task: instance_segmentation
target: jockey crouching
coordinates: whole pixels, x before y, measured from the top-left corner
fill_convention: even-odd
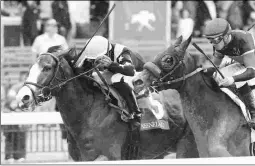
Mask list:
[[[96,65],[99,65],[99,70],[104,71],[111,72],[111,80],[112,86],[116,89],[126,102],[128,107],[131,112],[130,114],[134,117],[131,121],[135,126],[140,126],[141,113],[138,107],[136,99],[132,88],[132,83],[129,85],[127,80],[124,81],[124,76],[130,76],[130,77],[134,76],[136,67],[133,64],[131,56],[134,56],[132,51],[122,45],[118,44],[112,44],[105,38],[101,36],[94,36],[89,43],[84,51],[76,62],[76,67],[81,68],[85,60],[92,62]]]
[[[212,61],[215,63],[216,67],[220,65],[225,55],[226,56],[234,60],[240,64],[240,65],[245,71],[240,74],[234,75],[230,77],[226,77],[218,82],[219,86],[227,87],[232,85],[236,82],[248,81],[242,87],[238,88],[238,90],[244,99],[244,101],[250,112],[251,117],[251,121],[248,122],[251,127],[255,129],[255,78],[255,59],[254,48],[255,50],[254,40],[253,36],[249,32],[241,30],[231,30],[230,24],[224,19],[220,18],[217,18],[212,20],[207,23],[205,28],[204,35],[210,42],[213,46],[214,52]]]

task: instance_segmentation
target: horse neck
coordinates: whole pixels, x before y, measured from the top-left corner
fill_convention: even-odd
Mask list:
[[[209,77],[204,76],[199,72],[185,80],[185,83],[182,89],[178,90],[180,94],[183,106],[185,111],[189,110],[193,115],[204,116],[205,120],[211,122],[213,118],[213,116],[217,116],[222,113],[225,112],[227,116],[227,114],[236,115],[240,114],[240,110],[236,109],[236,105],[232,102],[230,98],[226,97],[226,96],[222,91],[218,90],[214,90],[208,86],[212,86],[210,83],[211,80],[207,78]],[[191,73],[192,71],[196,70],[199,65],[198,62],[200,63],[199,61],[199,57],[193,56],[188,56],[184,59],[186,67],[186,71],[185,74]],[[220,112],[216,111],[220,109]]]
[[[66,124],[77,124],[77,125],[82,122],[86,121],[85,116],[86,118],[88,114],[90,109],[89,108],[91,105],[93,97],[91,94],[85,92],[82,87],[79,81],[79,79],[74,79],[72,80],[67,83],[62,87],[60,89],[57,93],[56,98],[57,105],[61,113],[63,119]],[[64,61],[60,70],[64,71],[63,72],[61,76],[61,74],[59,74],[60,79],[63,80],[69,79],[74,77],[75,76],[70,66]]]
[[[112,110],[107,106],[107,102],[105,101],[105,97],[102,92],[98,91],[93,91],[93,93],[89,92],[80,84],[84,82],[82,82],[78,79],[74,79],[65,85],[65,87],[61,88],[56,98],[57,100],[57,104],[64,109],[59,111],[62,111],[64,116],[68,116],[65,118],[68,119],[72,124],[72,121],[78,121],[83,122],[81,123],[87,122],[88,129],[91,125],[95,127],[101,128],[103,127],[99,127],[99,124],[89,124],[99,122],[104,123],[104,119],[110,115],[112,117],[107,120],[110,120],[111,122],[116,120],[117,116],[117,111],[113,110]],[[64,75],[69,79],[75,76],[71,69],[67,67],[64,67]],[[100,125],[106,127],[108,126],[106,125]]]
[[[185,84],[184,89],[179,90],[179,94],[180,93],[184,94],[183,93],[187,94],[194,95],[193,93],[202,93],[206,91],[212,91],[205,83],[200,73],[201,72],[198,72],[190,77],[185,79]],[[197,69],[202,60],[200,59],[201,57],[194,55],[192,55],[187,52],[184,54],[186,54],[184,58],[185,71],[185,75],[187,75],[191,73]],[[209,92],[207,93],[212,93],[210,92]]]

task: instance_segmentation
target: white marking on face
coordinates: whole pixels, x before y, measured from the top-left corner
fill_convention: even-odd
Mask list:
[[[18,92],[17,96],[16,94],[16,99],[18,103],[22,103],[22,100],[24,96],[28,95],[30,98],[29,97],[30,101],[34,100],[32,99],[33,97],[32,96],[32,92],[31,91],[27,86],[23,86]]]
[[[28,82],[37,83],[38,79],[39,76],[41,72],[40,68],[38,64],[34,64],[31,68],[29,74],[29,75],[26,81]],[[35,92],[36,88],[36,87],[32,85],[27,85],[30,86]]]

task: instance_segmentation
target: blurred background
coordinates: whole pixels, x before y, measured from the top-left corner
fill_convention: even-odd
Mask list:
[[[1,2],[1,114],[1,163],[38,162],[45,162],[72,161],[68,155],[65,130],[56,108],[54,99],[49,101],[31,113],[24,113],[13,105],[15,99],[10,97],[12,93],[17,92],[17,87],[21,86],[26,78],[29,68],[35,61],[38,54],[49,47],[48,43],[55,44],[63,44],[67,47],[76,46],[77,51],[81,50],[85,43],[92,35],[114,2],[110,1],[24,1],[5,0]],[[121,43],[139,52],[147,60],[152,60],[153,56],[164,49],[178,37],[182,35],[186,40],[192,33],[193,39],[204,51],[208,55],[212,55],[212,48],[207,41],[202,36],[205,23],[212,18],[220,17],[228,20],[233,29],[238,29],[247,30],[251,25],[255,23],[255,1],[210,1],[116,1],[116,6],[113,12],[96,34],[105,37],[114,42]],[[53,33],[54,39],[48,39],[46,44],[45,33]],[[195,54],[199,52],[190,46],[189,51]],[[251,28],[250,32],[255,35],[255,28]],[[53,117],[51,121],[46,117]],[[36,123],[33,119],[37,119]]]

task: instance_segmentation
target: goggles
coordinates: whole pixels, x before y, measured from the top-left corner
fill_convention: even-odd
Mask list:
[[[224,31],[220,36],[215,37],[211,37],[207,36],[206,38],[210,41],[211,44],[219,44],[222,40],[225,35],[228,34],[229,28],[230,28],[228,24]]]
[[[220,37],[212,38],[206,38],[208,39],[210,43],[214,44],[218,44],[222,41],[223,37],[224,36],[218,36]]]

